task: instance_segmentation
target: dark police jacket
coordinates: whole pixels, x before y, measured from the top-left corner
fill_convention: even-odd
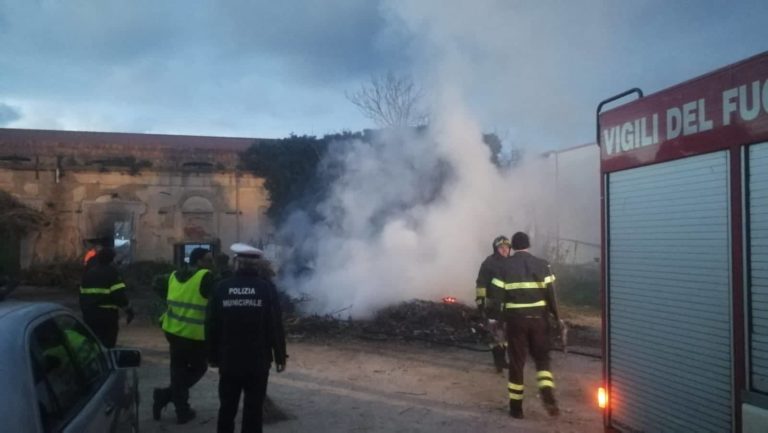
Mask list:
[[[287,357],[281,309],[278,300],[277,289],[270,279],[258,271],[244,269],[237,271],[234,277],[223,280],[218,284],[209,300],[206,322],[206,338],[210,348],[209,359],[212,365],[219,365],[220,373],[237,375],[261,372],[269,368],[272,361],[284,365]]]

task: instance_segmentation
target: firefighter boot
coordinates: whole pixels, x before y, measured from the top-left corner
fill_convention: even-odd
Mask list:
[[[506,356],[504,348],[499,345],[495,345],[492,349],[493,358],[495,367],[498,373],[502,372],[504,368],[508,368],[508,365],[506,361]]]
[[[516,400],[510,399],[509,404],[509,412],[511,417],[518,419],[523,419],[522,400]]]
[[[543,405],[548,414],[553,417],[557,417],[559,414],[559,409],[554,394],[552,387],[545,387],[540,389],[540,392]]]
[[[152,412],[154,420],[159,421],[161,418],[161,414],[166,405],[171,401],[171,392],[170,388],[155,388],[153,392],[153,399]]]

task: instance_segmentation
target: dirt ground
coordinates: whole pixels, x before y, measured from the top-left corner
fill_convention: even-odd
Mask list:
[[[452,347],[428,345],[422,342],[378,341],[374,342],[347,338],[288,342],[289,359],[286,371],[282,373],[271,372],[268,394],[279,408],[289,415],[289,419],[266,425],[265,432],[418,432],[593,433],[601,430],[601,415],[595,404],[595,393],[600,379],[600,360],[588,357],[552,351],[553,366],[561,410],[560,418],[549,418],[541,406],[536,393],[535,371],[530,364],[526,372],[525,410],[526,420],[516,420],[509,417],[507,411],[506,376],[495,372],[489,353],[471,351]],[[143,361],[140,371],[141,403],[141,431],[145,433],[165,432],[214,433],[218,406],[216,370],[210,369],[202,380],[192,389],[190,402],[199,416],[187,425],[177,426],[172,408],[167,408],[159,422],[153,420],[151,414],[152,389],[168,383],[168,347],[162,332],[150,323],[148,314],[141,314],[130,326],[122,324],[118,345],[142,349]],[[76,300],[34,296],[63,303],[77,311]]]
[[[291,419],[266,425],[265,432],[451,432],[592,433],[600,430],[600,414],[594,403],[594,394],[599,382],[600,361],[590,358],[553,352],[553,365],[562,412],[558,419],[549,418],[541,407],[535,392],[535,372],[530,368],[526,373],[525,420],[512,420],[507,413],[506,378],[491,367],[490,354],[443,347],[429,347],[419,343],[348,341],[304,342],[289,342],[290,359],[285,373],[271,373],[268,393],[278,407],[289,415]],[[187,425],[177,427],[172,409],[167,408],[160,423],[151,419],[151,392],[153,387],[165,385],[168,380],[168,355],[166,342],[159,330],[145,323],[124,327],[120,336],[120,345],[142,348],[143,364],[140,371],[142,396],[141,419],[143,432],[214,432],[217,412],[217,372],[211,369],[191,392],[191,402],[199,417]]]

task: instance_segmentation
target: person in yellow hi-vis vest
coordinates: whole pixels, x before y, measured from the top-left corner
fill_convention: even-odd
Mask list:
[[[189,389],[199,381],[207,370],[207,358],[208,350],[205,338],[205,318],[208,298],[214,286],[214,278],[210,270],[214,264],[211,251],[203,248],[195,248],[189,256],[189,266],[172,273],[167,281],[167,309],[162,319],[162,327],[169,343],[170,355],[170,386],[163,388],[155,388],[153,395],[153,418],[159,421],[163,409],[170,402],[174,403],[178,424],[183,424],[195,418],[196,414],[189,404]]]

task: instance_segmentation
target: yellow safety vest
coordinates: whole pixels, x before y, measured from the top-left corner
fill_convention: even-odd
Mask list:
[[[200,295],[200,288],[203,277],[211,271],[205,269],[200,269],[191,278],[182,283],[175,277],[175,272],[171,274],[168,285],[167,310],[163,318],[162,329],[166,332],[185,338],[201,341],[205,340],[204,323],[208,300]]]

